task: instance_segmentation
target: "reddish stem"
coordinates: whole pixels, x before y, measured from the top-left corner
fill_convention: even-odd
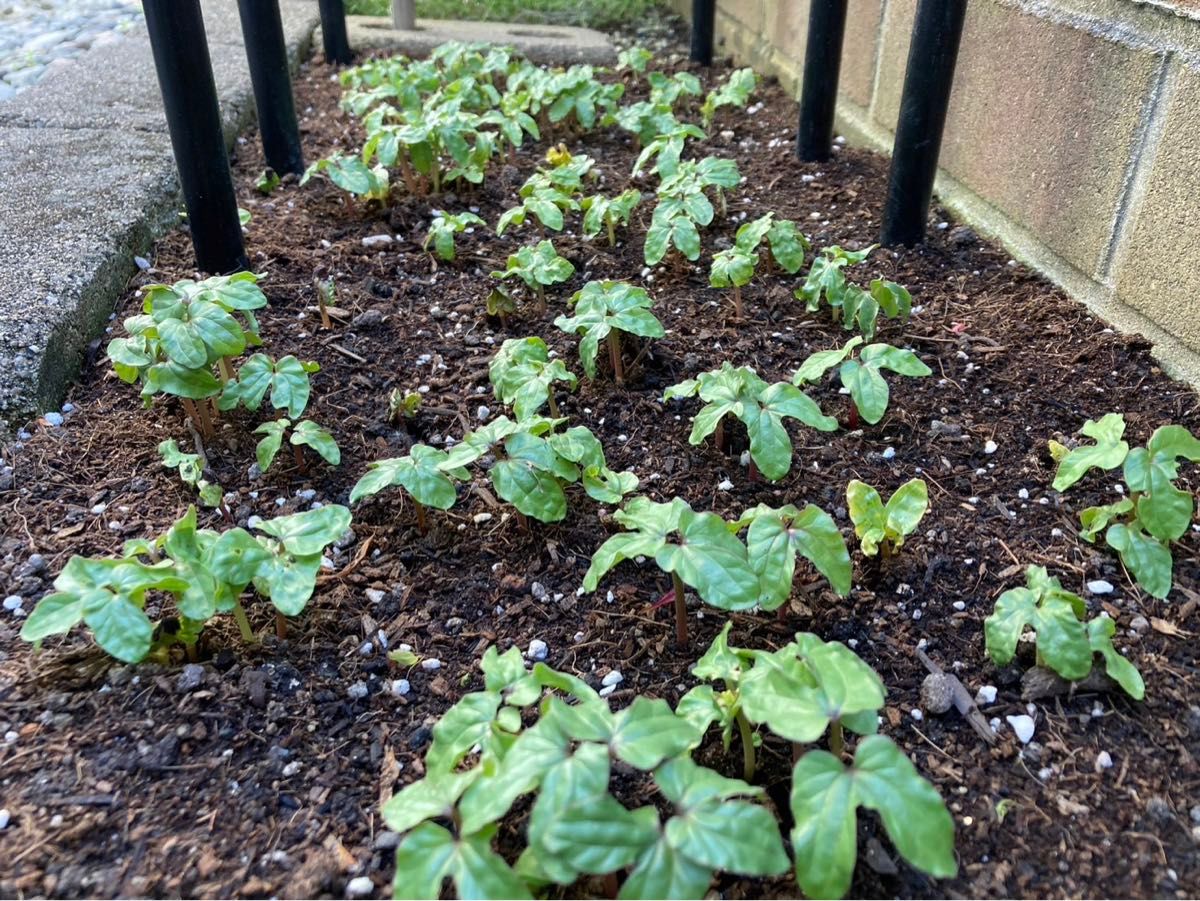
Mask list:
[[[288,624],[286,619],[280,611],[275,611],[275,629],[276,635],[279,640],[286,640],[288,635]]]
[[[624,369],[623,365],[618,331],[614,329],[608,333],[607,339],[610,358],[614,374],[614,378],[617,384],[624,384]]]
[[[735,315],[738,320],[743,319],[743,310],[740,286],[733,284],[733,294],[735,310]]]
[[[683,584],[680,578],[676,573],[672,573],[672,578],[674,594],[674,602],[676,637],[677,646],[681,649],[686,649],[688,645],[688,633],[686,603],[686,598]]]

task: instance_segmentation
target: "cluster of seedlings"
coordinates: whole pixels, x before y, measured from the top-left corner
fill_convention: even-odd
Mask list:
[[[619,712],[580,679],[490,647],[483,658],[484,690],[466,695],[437,721],[422,776],[383,805],[383,818],[402,838],[396,854],[396,888],[408,897],[437,898],[447,877],[462,897],[519,898],[600,875],[621,898],[704,897],[716,872],[775,877],[791,869],[807,896],[840,897],[848,891],[856,859],[858,807],[876,812],[897,851],[912,866],[936,878],[956,874],[953,821],[937,792],[879,727],[886,689],[877,674],[848,647],[804,632],[776,651],[729,646],[729,623],[691,670],[699,682],[676,705],[639,695]],[[631,177],[658,180],[653,191],[600,192],[595,160],[555,145],[494,226],[495,234],[538,232],[498,270],[486,307],[506,327],[525,302],[543,323],[554,300],[567,305],[552,325],[577,339],[583,379],[631,379],[630,352],[667,336],[648,291],[624,281],[590,281],[568,299],[551,296],[576,271],[547,238],[576,216],[585,237],[621,242],[640,204],[652,203],[642,254],[647,265],[702,256],[701,231],[727,215],[727,196],[742,182],[735,161],[690,153],[721,108],[745,106],[757,83],[750,69],[736,70],[706,96],[694,74],[652,72],[649,52],[623,51],[617,70],[540,68],[505,48],[448,43],[425,60],[377,59],[344,73],[344,109],[361,121],[367,136],[360,152],[317,160],[303,178],[324,177],[345,192],[346,201],[387,206],[398,189],[419,197],[466,196],[525,143],[600,128],[624,129],[641,150]],[[788,603],[801,557],[843,598],[851,592],[854,568],[845,537],[827,510],[759,504],[732,521],[675,497],[662,502],[640,494],[637,474],[611,469],[597,435],[563,415],[558,400],[582,378],[536,334],[504,340],[489,365],[495,398],[510,410],[440,448],[415,443],[405,456],[374,461],[349,494],[353,506],[390,487],[403,489],[422,533],[481,473],[526,531],[567,517],[577,492],[608,508],[620,529],[598,544],[581,586],[589,593],[622,561],[649,562],[669,576],[678,647],[689,647],[686,591],[719,611],[776,610]],[[745,429],[750,481],[779,481],[791,471],[794,455],[787,419],[824,434],[844,427],[803,390],[836,376],[849,399],[844,428],[877,425],[889,409],[889,377],[926,378],[932,371],[912,350],[874,341],[881,315],[903,325],[913,310],[905,287],[878,277],[863,288],[848,277],[875,249],[814,248],[795,222],[770,212],[738,227],[733,243],[710,258],[709,283],[730,293],[735,318],[746,316],[744,288],[763,275],[803,276],[794,298],[854,333],[844,345],[811,354],[788,379],[773,382],[730,360],[666,389],[661,402],[688,405],[697,397],[689,441],[730,452],[730,428]],[[332,505],[238,529],[200,530],[194,507],[162,537],[128,543],[119,559],[73,558],[24,625],[23,637],[35,642],[84,622],[109,654],[133,662],[177,641],[194,656],[197,633],[214,614],[231,613],[251,640],[242,598],[251,585],[282,617],[298,615],[313,593],[324,550],[350,527],[349,509]],[[254,312],[268,303],[252,273],[146,288],[145,309],[107,349],[119,378],[142,386],[143,398],[178,397],[198,452],[164,441],[162,460],[226,515],[219,488],[208,479],[203,447],[218,416],[239,408],[274,411],[258,428],[257,466],[271,468],[286,438],[303,472],[306,448],[336,467],[339,448],[326,430],[305,416],[315,364],[246,350],[263,345]],[[1061,492],[1095,469],[1122,468],[1127,492],[1120,501],[1080,512],[1083,538],[1103,537],[1148,594],[1165,598],[1172,585],[1171,545],[1192,525],[1193,497],[1175,486],[1180,459],[1200,462],[1200,442],[1179,426],[1163,426],[1140,449],[1128,447],[1121,415],[1111,414],[1081,429],[1092,444],[1051,444]],[[986,624],[986,651],[1001,666],[1032,629],[1040,662],[1070,681],[1087,677],[1098,655],[1107,673],[1135,699],[1145,692],[1138,670],[1114,649],[1112,619],[1086,619],[1086,605],[1040,567],[1029,568],[1026,586],[1003,592]],[[846,504],[863,556],[890,559],[916,530],[930,503],[925,481],[913,478],[886,500],[861,480],[846,485]],[[764,732],[794,745],[788,843],[753,776]],[[447,264],[456,261],[456,236],[489,226],[476,212],[435,209],[425,246]],[[743,779],[728,778],[691,760],[716,726],[727,751],[737,728]],[[630,810],[609,792],[617,768],[652,786],[662,802]],[[509,820],[523,822],[524,852],[511,864],[493,850],[496,832]],[[389,415],[412,417],[421,396],[396,392]],[[622,105],[626,85],[641,79],[649,99]],[[162,615],[157,625],[147,616],[148,595]],[[525,795],[533,797],[527,815],[512,812]]]

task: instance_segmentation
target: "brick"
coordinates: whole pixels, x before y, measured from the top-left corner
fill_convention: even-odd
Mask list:
[[[1095,276],[1101,267],[1117,212],[1144,105],[1157,80],[1163,59],[1162,54],[1118,44],[1084,31],[989,1],[969,4],[941,157],[942,168],[1022,227],[1038,235],[1044,244],[1086,275]],[[908,38],[903,22],[910,22],[915,0],[893,0],[881,64],[881,83],[873,114],[878,123],[891,130],[897,117]]]
[[[1195,201],[1200,195],[1200,130],[1197,126],[1197,113],[1200,109],[1200,72],[1183,68],[1179,69],[1142,201],[1131,210],[1126,236],[1115,257],[1115,283],[1119,299],[1150,318],[1194,350],[1200,351],[1200,318],[1197,314],[1196,298],[1200,296],[1200,208]]]

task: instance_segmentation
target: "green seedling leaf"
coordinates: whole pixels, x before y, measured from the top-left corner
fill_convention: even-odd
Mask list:
[[[1032,627],[1037,634],[1038,658],[1066,680],[1084,679],[1092,669],[1092,654],[1086,627],[1081,620],[1086,610],[1081,599],[1062,588],[1058,580],[1048,576],[1043,567],[1030,566],[1026,575],[1027,586],[1007,590],[997,600],[994,612],[985,620],[985,645],[987,653],[998,666],[1005,666],[1013,659],[1019,640],[1027,627]]]
[[[919,479],[913,479],[898,488],[885,506],[877,490],[859,480],[852,480],[847,487],[848,509],[863,553],[867,556],[874,556],[882,545],[889,549],[886,553],[901,547],[906,537],[915,531],[928,508],[928,493],[926,483]]]
[[[535,415],[549,402],[555,382],[565,382],[572,391],[577,386],[577,379],[560,360],[551,360],[545,342],[536,336],[520,339],[508,339],[504,341],[489,365],[489,376],[496,396],[502,403],[511,404],[518,422]]]
[[[575,315],[558,317],[555,321],[556,327],[569,334],[582,335],[579,351],[584,369],[589,378],[596,378],[596,360],[600,343],[613,331],[648,338],[664,337],[665,332],[660,322],[649,310],[653,303],[646,291],[623,282],[603,281],[591,281],[572,297]]]
[[[435,900],[440,897],[444,879],[451,878],[459,898],[467,899],[488,899],[499,898],[526,899],[531,897],[524,883],[501,857],[492,850],[491,841],[496,829],[490,827],[473,834],[457,838],[444,828],[431,822],[424,822],[403,839],[396,852],[397,885],[404,884],[403,897]]]
[[[330,504],[316,509],[263,521],[255,528],[278,540],[288,552],[300,556],[322,554],[327,546],[341,537],[351,524],[351,514],[347,507]]]
[[[1106,616],[1098,616],[1089,622],[1087,628],[1089,645],[1092,651],[1101,655],[1104,661],[1106,674],[1119,684],[1134,700],[1143,700],[1145,692],[1144,682],[1137,668],[1114,648],[1112,641],[1117,626],[1112,619]]]
[[[751,565],[759,577],[763,609],[775,609],[785,603],[791,595],[797,554],[805,556],[829,582],[840,596],[849,595],[852,573],[850,557],[843,538],[831,516],[812,503],[801,511],[791,504],[775,510],[763,504],[743,514],[743,520],[751,520],[746,542]]]
[[[336,466],[340,464],[340,450],[335,440],[329,432],[311,420],[303,420],[295,424],[290,439],[290,443],[295,446],[303,445],[311,448],[331,466]]]
[[[388,487],[400,486],[417,502],[424,506],[443,510],[450,509],[457,500],[455,481],[469,481],[469,474],[462,468],[440,469],[447,459],[446,452],[417,443],[407,456],[374,461],[352,489],[349,500],[353,504],[365,497],[371,496]]]
[[[1124,416],[1110,413],[1097,420],[1088,420],[1080,430],[1081,435],[1094,439],[1095,444],[1080,446],[1070,451],[1058,461],[1058,468],[1051,486],[1058,491],[1063,491],[1080,480],[1091,468],[1114,469],[1122,464],[1129,452],[1129,444],[1121,439],[1125,429]]]

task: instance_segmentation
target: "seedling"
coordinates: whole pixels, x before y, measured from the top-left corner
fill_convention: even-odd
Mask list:
[[[389,201],[390,183],[387,169],[384,165],[368,166],[360,156],[335,153],[329,157],[321,159],[311,164],[300,178],[300,186],[306,185],[315,175],[322,175],[347,194],[346,203],[352,207],[350,198],[360,198],[366,200],[376,200],[386,207]]]
[[[760,591],[760,606],[765,610],[775,610],[785,604],[791,596],[797,555],[805,557],[827,579],[836,593],[844,597],[850,593],[852,571],[850,557],[843,537],[832,517],[814,504],[808,504],[801,510],[790,504],[777,509],[760,504],[742,514],[739,524],[749,524],[746,540],[748,558],[759,579]]]
[[[857,809],[860,805],[878,813],[895,848],[910,865],[936,878],[952,877],[958,872],[954,854],[954,823],[939,794],[890,738],[876,734],[885,696],[883,683],[872,669],[840,642],[825,642],[810,633],[798,633],[793,642],[772,653],[729,647],[728,624],[693,670],[698,679],[723,682],[722,691],[703,683],[681,698],[677,711],[705,732],[714,721],[720,725],[727,750],[734,722],[738,725],[744,753],[744,769],[750,779],[754,768],[754,725],[764,725],[776,735],[800,745],[819,741],[828,731],[830,751],[812,750],[800,756],[792,772],[791,810],[795,826],[791,833],[797,881],[807,897],[842,898],[850,887],[857,856]],[[845,765],[847,731],[859,735],[851,767]]]
[[[910,294],[904,287],[885,279],[875,279],[870,283],[869,292],[846,280],[844,270],[846,266],[860,263],[875,249],[874,245],[861,251],[849,252],[837,246],[825,247],[814,261],[804,285],[794,292],[794,297],[805,301],[807,310],[812,313],[820,308],[822,301],[830,308],[834,321],[840,322],[847,331],[858,330],[868,342],[875,336],[880,312],[890,318],[907,319],[911,313],[912,303]]]
[[[545,342],[537,337],[505,340],[489,365],[489,377],[498,401],[511,405],[518,422],[536,415],[547,404],[552,417],[559,418],[560,414],[553,390],[555,381],[565,382],[572,391],[577,385],[577,377],[567,369],[560,359],[551,360]]]
[[[647,67],[653,58],[653,54],[648,50],[639,46],[634,46],[618,52],[618,69],[630,71],[639,74],[645,73]]]
[[[551,89],[556,96],[548,111],[548,120],[552,123],[560,123],[573,116],[583,130],[589,131],[598,123],[609,124],[624,92],[624,85],[619,83],[604,83],[597,80],[592,66],[576,65],[553,77]]]
[[[1052,487],[1062,492],[1081,479],[1092,467],[1110,471],[1122,465],[1127,494],[1117,502],[1085,509],[1080,513],[1081,537],[1090,542],[1103,531],[1107,545],[1117,551],[1123,563],[1144,591],[1157,598],[1166,598],[1173,584],[1173,562],[1170,544],[1185,535],[1195,515],[1193,494],[1174,485],[1179,473],[1179,458],[1200,463],[1200,441],[1180,425],[1166,425],[1156,429],[1145,446],[1131,449],[1123,437],[1125,423],[1123,415],[1110,413],[1097,421],[1087,420],[1080,433],[1097,443],[1069,449],[1056,442],[1050,443],[1051,453],[1059,464]]]
[[[692,124],[679,123],[667,112],[668,120],[665,122],[652,118],[648,124],[654,127],[653,133],[643,142],[643,148],[638,157],[631,173],[631,177],[638,177],[649,160],[655,159],[655,171],[661,180],[670,177],[677,173],[686,141],[690,138],[703,140],[706,136],[704,131]]]
[[[707,892],[717,869],[757,877],[781,874],[788,866],[774,817],[755,802],[763,797],[762,790],[694,764],[687,752],[698,740],[698,730],[662,700],[639,697],[615,715],[604,700],[578,678],[537,663],[528,673],[516,648],[500,655],[490,647],[482,660],[485,690],[468,694],[436,723],[424,766],[425,777],[405,787],[383,806],[383,817],[390,829],[403,835],[396,854],[396,894],[436,899],[447,876],[461,897],[528,898],[550,883],[569,887],[586,874],[609,875],[616,895],[616,873],[628,869],[619,898],[700,897]],[[608,792],[611,775],[619,767],[648,773],[669,808],[665,822],[653,804],[629,811]],[[537,793],[525,823],[525,849],[512,867],[492,849],[492,839],[518,797]],[[525,727],[536,705],[536,721]]]
[[[397,486],[402,487],[414,503],[420,532],[425,535],[428,528],[426,508],[446,510],[453,506],[457,498],[455,482],[469,481],[469,473],[460,467],[440,468],[447,460],[446,452],[416,443],[404,457],[374,461],[352,489],[349,500],[353,504],[386,488]]]
[[[503,286],[497,286],[490,291],[486,303],[486,315],[498,318],[502,327],[508,328],[508,318],[516,313],[516,303],[513,297],[507,292]]]
[[[337,307],[337,290],[335,280],[331,278],[316,281],[316,289],[319,311],[322,327],[327,330],[332,328],[333,324],[330,318],[329,309]]]
[[[724,216],[726,212],[725,189],[735,187],[741,180],[735,161],[711,157],[698,161],[680,161],[672,175],[664,176],[657,193],[659,198],[645,239],[644,258],[647,265],[654,265],[661,261],[672,245],[689,260],[699,259],[700,251],[699,228],[710,224],[714,216],[714,209],[704,190],[714,187]]]
[[[870,557],[882,550],[883,558],[888,559],[902,546],[906,537],[914,532],[928,509],[928,493],[926,483],[920,479],[913,479],[898,488],[885,505],[876,489],[858,480],[851,480],[847,486],[847,498],[849,514],[864,555]]]
[[[621,333],[648,338],[659,338],[666,334],[659,320],[650,312],[652,301],[646,291],[623,282],[605,281],[591,281],[569,301],[575,307],[575,316],[559,316],[555,321],[556,326],[569,334],[582,334],[579,349],[582,365],[589,378],[596,379],[596,360],[600,342],[606,340],[615,381],[619,384],[624,382],[624,368],[620,338]]]
[[[207,507],[219,508],[228,519],[228,511],[223,502],[224,491],[219,484],[213,483],[204,478],[205,460],[200,454],[191,454],[181,451],[175,439],[168,439],[157,445],[157,450],[162,460],[163,466],[177,471],[182,481],[192,486],[197,490],[200,502]]]
[[[743,422],[747,429],[751,459],[750,479],[754,481],[759,471],[770,481],[780,480],[790,470],[792,457],[791,441],[783,422],[786,417],[795,418],[814,429],[827,432],[837,430],[837,420],[823,414],[815,402],[797,388],[784,382],[768,385],[749,367],[734,367],[726,361],[719,370],[712,370],[668,388],[663,395],[664,402],[677,398],[697,396],[707,404],[694,418],[689,443],[696,446],[716,431],[718,448],[725,449],[722,421],[726,415],[733,415]]]
[[[796,274],[802,267],[810,246],[809,238],[801,232],[793,220],[777,219],[773,213],[768,213],[763,216],[739,226],[735,238],[735,246],[747,253],[757,251],[765,239],[770,251],[770,259],[789,274]]]
[[[997,666],[1008,666],[1027,627],[1036,631],[1036,664],[1051,669],[1067,681],[1078,681],[1086,678],[1092,670],[1095,654],[1100,654],[1104,661],[1106,673],[1137,701],[1144,697],[1144,683],[1136,667],[1117,652],[1112,642],[1116,627],[1112,619],[1104,613],[1086,622],[1086,605],[1080,597],[1064,589],[1057,578],[1049,577],[1046,568],[1031,565],[1026,572],[1026,585],[1005,591],[997,600],[994,611],[985,621],[986,651]]]
[[[281,183],[280,177],[272,168],[266,168],[260,175],[255,184],[256,190],[265,195],[270,195]]]
[[[909,377],[924,377],[932,374],[932,370],[911,350],[903,349],[884,343],[874,343],[862,347],[863,339],[856,335],[839,349],[817,352],[809,356],[793,375],[793,384],[800,386],[817,381],[829,370],[837,365],[841,383],[850,395],[852,403],[848,425],[850,429],[857,429],[859,416],[867,423],[873,425],[879,422],[886,412],[890,401],[890,388],[881,371],[886,370]]]
[[[705,130],[711,126],[716,110],[721,107],[728,106],[745,107],[757,84],[757,80],[754,71],[748,67],[732,71],[717,88],[709,92],[700,109]]]
[[[152,285],[145,288],[144,313],[124,320],[130,337],[111,340],[106,351],[120,380],[130,384],[141,381],[143,400],[148,407],[157,393],[177,396],[205,439],[213,435],[212,420],[205,401],[221,392],[223,382],[233,378],[228,359],[239,354],[249,345],[261,344],[253,311],[267,305],[266,297],[256,283],[259,277],[252,273],[240,273],[230,276],[216,276],[201,281],[183,280],[171,285]],[[220,381],[214,374],[214,366],[220,370]]]
[[[476,214],[469,212],[450,214],[442,212],[434,216],[431,222],[429,231],[422,248],[428,250],[430,244],[433,244],[438,257],[445,261],[452,261],[456,258],[455,236],[469,230],[474,226],[482,226],[486,223]]]
[[[610,246],[615,246],[615,229],[617,224],[628,226],[633,209],[640,203],[642,196],[638,190],[631,188],[613,197],[608,197],[599,194],[583,199],[580,204],[585,214],[583,220],[583,235],[593,237],[599,233],[602,228],[606,230]]]
[[[413,419],[422,405],[423,397],[419,392],[406,392],[396,387],[389,395],[388,412],[388,421],[396,423]]]
[[[480,429],[469,433],[447,453],[447,457],[437,467],[444,472],[453,472],[490,454],[495,457],[488,474],[498,495],[516,508],[523,524],[526,516],[548,523],[563,520],[567,514],[566,485],[581,481],[587,495],[602,503],[617,503],[639,484],[634,473],[613,471],[608,468],[601,444],[587,428],[578,426],[556,434],[552,432],[563,420],[534,416],[516,423],[501,415]]]
[[[551,241],[543,240],[535,246],[524,245],[517,253],[509,255],[505,270],[491,272],[492,277],[503,280],[516,276],[535,292],[539,314],[547,311],[544,286],[561,283],[571,278],[576,270],[570,261],[558,255]]]
[[[313,511],[262,521],[256,528],[269,537],[256,537],[238,527],[221,533],[198,528],[194,506],[162,536],[152,541],[127,541],[121,558],[72,558],[54,583],[55,591],[41,599],[20,632],[24,640],[37,643],[52,635],[65,634],[81,622],[90,628],[97,643],[110,655],[128,663],[140,662],[154,649],[156,632],[162,631],[166,640],[181,640],[195,660],[195,644],[205,623],[217,613],[233,613],[246,642],[255,640],[239,596],[251,584],[284,616],[296,616],[304,609],[313,592],[324,548],[342,535],[351,523],[348,508],[330,504]],[[147,591],[161,592],[172,596],[180,625],[174,633],[164,629],[168,616],[156,625],[145,613]]]
[[[289,417],[298,418],[307,407],[311,391],[309,375],[321,369],[315,361],[303,362],[289,354],[276,362],[264,353],[253,355],[239,367],[237,378],[226,383],[218,402],[218,408],[225,412],[241,405],[252,411],[257,411],[270,391],[270,405],[277,410],[285,411]]]
[[[746,250],[736,245],[713,255],[709,278],[710,286],[718,288],[732,287],[735,315],[739,320],[743,318],[743,310],[741,288],[749,283],[753,277],[758,261],[758,254]]]
[[[335,440],[329,432],[311,420],[302,420],[294,424],[286,417],[262,424],[255,429],[253,433],[265,435],[256,445],[256,459],[261,472],[267,473],[282,445],[284,436],[290,431],[289,441],[293,448],[296,464],[301,473],[307,472],[307,466],[301,447],[308,446],[331,466],[340,465],[340,450]]]
[[[650,94],[651,103],[664,105],[673,109],[680,99],[686,96],[699,96],[702,92],[702,87],[700,81],[694,74],[687,72],[677,72],[669,76],[661,72],[649,72],[646,77],[651,89]]]
[[[499,237],[512,225],[523,225],[531,213],[546,228],[560,232],[564,224],[563,213],[581,208],[577,197],[581,192],[584,178],[594,168],[594,160],[586,156],[573,157],[564,149],[552,148],[546,156],[552,168],[537,171],[527,179],[519,192],[522,204],[506,211],[498,222],[496,232]]]
[[[722,610],[744,610],[756,605],[760,599],[759,579],[749,560],[746,548],[735,535],[740,523],[730,524],[714,513],[693,511],[686,501],[676,497],[670,503],[658,503],[643,497],[635,497],[612,517],[629,531],[609,537],[594,554],[582,584],[585,592],[595,591],[601,577],[620,562],[639,557],[652,558],[660,569],[671,575],[677,645],[684,649],[688,643],[685,585],[695,589],[703,601]]]

